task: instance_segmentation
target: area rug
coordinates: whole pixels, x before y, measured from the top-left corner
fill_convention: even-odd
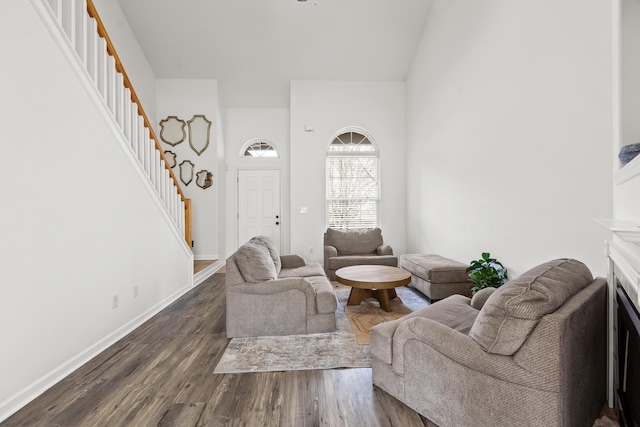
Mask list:
[[[370,329],[374,326],[386,322],[398,319],[412,312],[412,310],[403,304],[399,297],[390,301],[391,312],[387,312],[380,307],[378,302],[372,299],[363,300],[359,306],[345,306],[344,309],[359,344],[363,345],[370,343]]]
[[[335,292],[339,303],[336,313],[337,330],[331,333],[262,337],[233,338],[215,369],[213,373],[228,373],[259,372],[371,367],[369,345],[359,343],[344,308],[351,288],[337,283],[333,282]],[[393,303],[403,305],[408,312],[414,311],[429,304],[428,300],[418,291],[412,288],[403,287],[396,290],[401,300]],[[373,307],[374,311],[380,311],[375,300],[364,300],[359,307]],[[361,324],[372,323],[360,320]],[[366,333],[368,342],[368,330]]]
[[[233,338],[215,369],[213,373],[234,373],[324,369],[345,368],[370,367],[371,363],[368,346],[359,345],[357,341],[343,308],[339,303],[336,313],[337,328],[336,332],[315,334],[263,337]]]
[[[351,287],[337,284],[335,288],[337,297],[345,312],[357,339],[358,343],[362,345],[369,344],[370,340],[370,329],[374,326],[378,324],[398,319],[414,311],[430,304],[429,300],[420,292],[411,287],[402,287],[395,289],[398,297],[390,300],[391,313],[380,308],[379,302],[372,298],[364,299],[359,306],[348,306],[347,302]]]

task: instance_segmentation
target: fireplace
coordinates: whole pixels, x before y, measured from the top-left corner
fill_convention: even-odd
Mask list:
[[[617,313],[617,349],[618,361],[616,369],[616,382],[617,402],[620,415],[620,426],[640,427],[640,315],[626,291],[619,283],[616,289]]]

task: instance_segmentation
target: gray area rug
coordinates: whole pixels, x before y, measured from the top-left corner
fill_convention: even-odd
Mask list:
[[[323,369],[372,367],[368,345],[359,345],[343,308],[346,303],[351,288],[334,283],[335,289],[339,304],[336,312],[337,330],[331,333],[264,337],[233,338],[213,373],[232,373],[282,371]],[[396,290],[403,303],[413,310],[428,305],[428,300],[419,292],[412,288],[403,287]]]

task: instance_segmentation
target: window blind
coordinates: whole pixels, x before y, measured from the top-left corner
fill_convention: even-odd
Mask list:
[[[373,228],[378,226],[379,212],[379,159],[375,157],[343,156],[330,155],[327,159],[327,198],[329,227],[336,228]]]

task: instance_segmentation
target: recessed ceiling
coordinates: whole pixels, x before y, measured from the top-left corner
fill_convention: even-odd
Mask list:
[[[424,26],[431,1],[425,0],[266,0],[118,0],[157,78],[190,78],[217,79],[225,105],[232,107],[289,107],[289,81],[294,80],[330,80],[401,81],[405,78]]]

